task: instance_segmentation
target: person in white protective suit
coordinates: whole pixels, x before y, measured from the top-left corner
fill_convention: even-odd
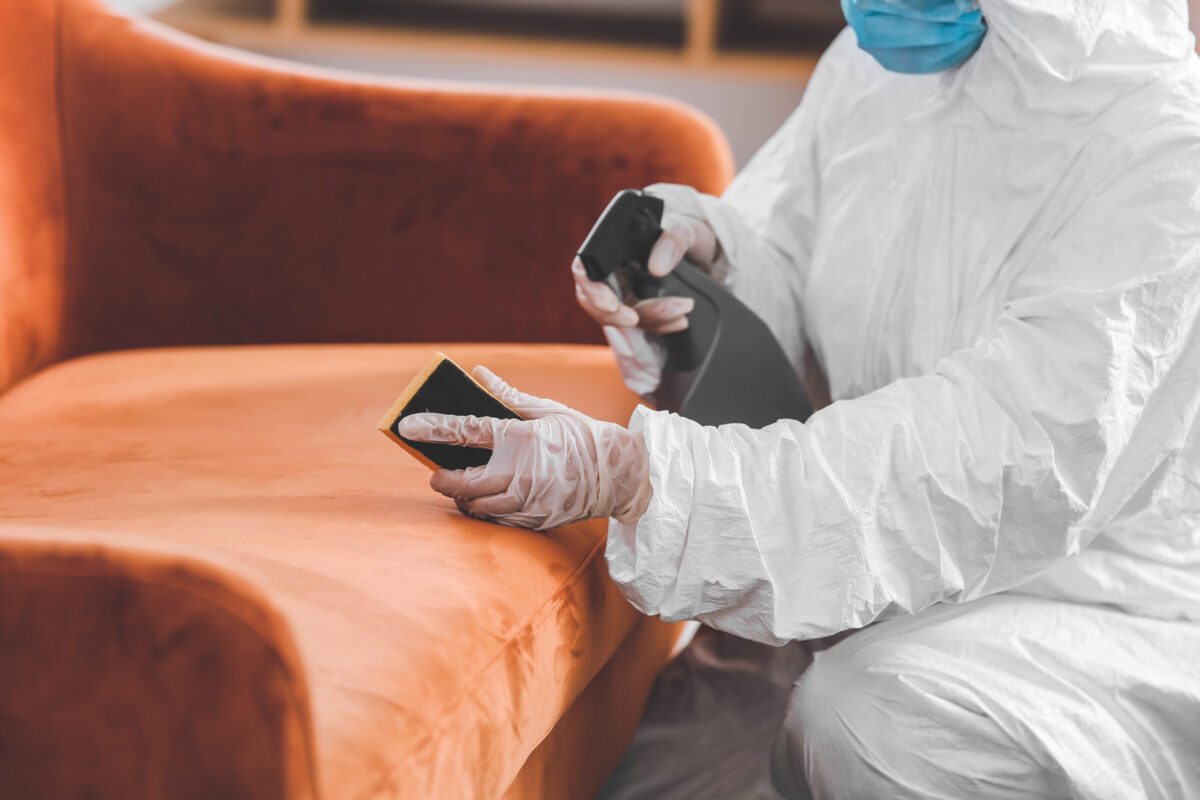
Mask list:
[[[666,229],[650,265],[664,273],[688,250],[768,322],[809,386],[826,379],[833,402],[803,423],[709,427],[640,406],[627,427],[596,421],[550,401],[523,395],[483,370],[481,379],[530,422],[419,415],[403,422],[403,436],[495,448],[488,467],[435,474],[433,484],[469,514],[536,529],[608,515],[610,574],[637,609],[671,620],[691,620],[771,645],[861,629],[819,653],[792,691],[771,764],[780,790],[790,796],[828,798],[1200,798],[1200,70],[1183,0],[981,0],[987,34],[969,59],[953,69],[922,76],[889,72],[845,30],[822,57],[799,108],[718,199],[672,184],[648,187],[667,201]],[[576,271],[578,301],[603,323],[630,386],[649,394],[660,370],[656,334],[684,327],[686,303],[656,300],[632,309]],[[887,0],[927,6],[939,0]]]

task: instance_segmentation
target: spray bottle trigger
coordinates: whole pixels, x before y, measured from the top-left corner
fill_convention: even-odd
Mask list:
[[[632,292],[638,299],[645,299],[661,297],[665,294],[665,281],[660,277],[653,275],[645,264],[631,264],[625,272]]]

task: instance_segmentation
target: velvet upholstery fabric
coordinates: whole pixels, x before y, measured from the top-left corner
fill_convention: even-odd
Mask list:
[[[140,346],[285,342],[417,341],[601,342],[596,326],[575,308],[565,264],[615,191],[660,180],[692,183],[710,192],[720,190],[732,171],[728,147],[710,121],[679,105],[649,98],[366,79],[292,67],[201,43],[149,21],[128,19],[88,0],[64,0],[59,52],[66,228],[60,356]],[[23,80],[24,69],[0,77],[4,85]],[[44,4],[15,0],[16,12]]]
[[[160,349],[89,356],[45,369],[0,398],[0,744],[0,783],[24,797],[432,798],[588,796],[618,760],[677,629],[633,611],[608,578],[603,555],[606,524],[592,520],[541,535],[468,519],[427,486],[429,471],[373,428],[378,416],[430,353],[427,345],[328,345]],[[447,345],[444,350],[462,364],[485,363],[516,385],[606,419],[625,419],[636,400],[622,385],[607,349],[597,346]]]
[[[20,377],[52,361],[61,350],[62,314],[62,279],[65,226],[57,66],[60,11],[58,2],[8,2],[0,3],[0,391]]]
[[[0,777],[5,798],[214,798],[278,800],[315,797],[315,766],[305,677],[284,622],[261,596],[229,574],[192,559],[107,547],[99,536],[91,543],[38,540],[4,541],[0,551]]]
[[[712,123],[684,107],[650,98],[378,79],[299,67],[211,46],[148,21],[120,16],[96,0],[12,0],[0,4],[0,794],[31,798],[229,798],[586,797],[617,761],[678,630],[632,612],[606,578],[599,522],[539,535],[466,520],[426,487],[427,471],[374,430],[374,423],[435,345],[205,347],[367,341],[599,342],[595,326],[572,303],[568,258],[611,195],[620,188],[670,180],[718,192],[733,173],[728,147]],[[524,390],[545,393],[604,418],[625,419],[633,405],[604,349],[512,345],[443,347],[469,364],[483,361]]]

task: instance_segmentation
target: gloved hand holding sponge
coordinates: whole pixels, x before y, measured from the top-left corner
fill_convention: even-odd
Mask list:
[[[651,493],[647,452],[641,435],[614,423],[598,421],[554,401],[530,396],[513,388],[481,365],[473,373],[480,384],[524,419],[518,420],[426,413],[408,416],[398,423],[397,434],[414,441],[493,449],[493,454],[485,465],[459,470],[438,469],[431,479],[431,488],[453,499],[462,513],[502,524],[544,530],[585,519],[610,517],[626,523],[635,523],[648,506]],[[694,301],[687,297],[618,298],[607,284],[589,280],[578,256],[572,264],[577,302],[606,330],[626,382],[632,386],[644,385],[646,394],[656,387],[666,358],[660,335],[684,330]],[[667,211],[662,220],[663,233],[651,251],[646,267],[659,278],[671,272],[685,256],[712,274],[719,269],[719,247],[713,230],[700,218]]]
[[[480,365],[473,370],[476,381],[523,418],[519,420],[426,413],[407,416],[398,424],[398,434],[410,440],[493,449],[486,465],[459,470],[437,470],[430,481],[433,489],[454,499],[460,511],[471,516],[508,525],[544,530],[593,517],[611,517],[632,523],[644,513],[651,495],[648,459],[643,438],[618,424],[598,421],[557,402],[528,395],[515,389]]]

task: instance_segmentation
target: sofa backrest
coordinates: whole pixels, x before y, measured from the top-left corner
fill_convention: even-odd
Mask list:
[[[26,241],[1,251],[0,276],[17,276],[37,305],[0,298],[7,348],[28,351],[17,362],[30,364],[78,354],[144,346],[288,342],[405,341],[601,341],[597,327],[574,306],[569,268],[572,253],[615,190],[668,180],[719,192],[733,172],[726,140],[710,121],[680,104],[640,97],[388,80],[306,68],[210,45],[147,20],[126,18],[93,0],[63,0],[63,19],[38,0],[14,0],[0,14],[0,39],[13,38],[41,68],[33,86],[0,67],[0,113],[13,117],[35,107],[41,121],[14,145],[7,125],[0,129],[0,169],[24,169],[36,175],[0,183],[0,226]],[[48,102],[56,87],[61,114]],[[15,28],[38,34],[27,41]]]

